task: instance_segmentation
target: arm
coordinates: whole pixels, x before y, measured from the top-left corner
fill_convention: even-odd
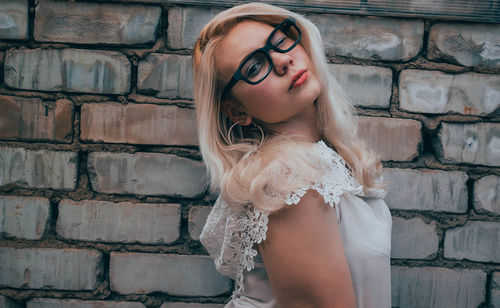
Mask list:
[[[280,307],[313,307],[318,308],[329,307],[355,307],[355,299],[350,272],[346,259],[334,209],[324,203],[323,199],[316,191],[310,190],[297,205],[289,205],[269,215],[267,239],[258,245],[272,287]]]

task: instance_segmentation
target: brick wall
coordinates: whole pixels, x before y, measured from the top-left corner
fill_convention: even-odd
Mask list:
[[[230,280],[218,274],[198,239],[213,200],[206,194],[207,182],[197,143],[192,96],[191,48],[202,25],[223,8],[181,5],[165,1],[114,1],[84,2],[40,0],[1,0],[0,11],[0,307],[207,307],[223,307],[233,288]],[[357,106],[361,133],[370,145],[380,153],[386,168],[385,177],[391,184],[386,200],[393,215],[392,305],[400,307],[500,307],[500,25],[452,21],[322,14],[303,11],[321,29],[331,69]]]

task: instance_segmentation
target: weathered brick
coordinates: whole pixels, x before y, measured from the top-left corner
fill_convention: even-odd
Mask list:
[[[400,97],[400,109],[412,112],[431,113],[437,114],[453,112],[461,114],[482,115],[487,115],[492,113],[500,107],[500,76],[483,74],[469,73],[454,75],[447,74],[437,71],[413,70],[405,70],[401,72],[399,79]]]
[[[204,26],[217,14],[221,11],[220,9],[208,8],[186,7],[173,7],[169,9],[168,16],[167,39],[167,44],[170,49],[186,49],[184,48],[192,49],[199,34]]]
[[[482,123],[470,124],[450,123],[442,122],[439,129],[437,136],[433,143],[439,160],[444,163],[466,163],[493,166],[500,166],[500,123]]]
[[[168,154],[148,153],[137,153],[133,154],[100,152],[90,153],[88,159],[88,166],[90,178],[93,190],[106,193],[130,194],[161,195],[175,196],[189,198],[195,198],[199,197],[204,193],[207,186],[206,170],[204,166],[201,162]]]
[[[0,138],[11,140],[31,140],[48,141],[69,143],[72,140],[73,130],[72,124],[73,120],[73,103],[65,99],[61,99],[54,102],[44,102],[40,99],[36,98],[26,98],[0,95],[0,109],[3,111],[0,114]]]
[[[6,287],[40,289],[77,290],[93,290],[103,280],[103,259],[102,255],[99,251],[91,249],[64,249],[42,248],[24,248],[20,249],[10,248],[0,248],[0,274],[0,287]]]
[[[191,303],[171,302],[165,302],[159,307],[162,308],[223,308],[226,306],[223,304],[209,304]]]
[[[439,23],[432,26],[430,31],[427,55],[430,60],[443,60],[466,66],[472,66],[496,68],[500,68],[500,51],[499,47],[500,35],[499,26],[495,24],[448,23]]]
[[[80,92],[106,94],[122,94],[130,91],[131,65],[126,56],[118,52],[112,51],[106,51],[70,49],[15,49],[7,52],[4,65],[5,73],[5,84],[13,88],[30,90]]]
[[[485,299],[486,273],[480,270],[467,270],[451,269],[432,267],[412,267],[392,266],[391,271],[392,306],[395,307],[415,308],[420,307],[433,308],[452,307],[461,308],[478,307]]]
[[[199,240],[199,237],[209,214],[213,207],[207,206],[192,206],[189,211],[188,224],[188,229],[190,236],[193,240]]]
[[[26,308],[98,308],[96,307],[103,308],[145,308],[144,304],[137,302],[129,302],[107,301],[87,301],[72,299],[65,299],[40,298],[36,298],[27,302]]]
[[[483,177],[474,183],[474,206],[476,211],[479,212],[500,214],[500,176],[491,175]]]
[[[0,1],[0,39],[28,39],[28,0],[17,0],[15,1]]]
[[[490,302],[492,308],[500,308],[500,272],[493,272],[492,275],[489,292]]]
[[[33,197],[0,196],[0,237],[13,237],[33,240],[40,239],[43,235],[47,227],[50,216],[50,203],[47,198]]]
[[[5,296],[0,295],[0,307],[5,308],[22,308],[23,306],[19,303],[12,299]]]
[[[57,190],[74,190],[76,187],[77,171],[77,154],[72,152],[43,150],[29,150],[21,148],[0,147],[0,186],[12,184],[20,187],[33,188],[51,188]]]
[[[180,231],[180,204],[153,204],[124,202],[116,203],[104,201],[93,201],[89,200],[77,202],[65,199],[58,204],[59,212],[56,229],[58,236],[67,239],[90,241],[156,244],[170,244],[178,239]]]
[[[456,171],[443,171],[423,169],[414,170],[408,169],[384,168],[384,180],[388,182],[389,188],[387,195],[384,199],[390,208],[394,209],[409,210],[426,210],[455,213],[465,213],[468,208],[468,196],[466,182],[468,178],[466,172]]]
[[[438,251],[439,239],[436,230],[436,226],[435,221],[429,224],[424,222],[421,218],[404,219],[399,217],[393,217],[392,233],[391,258],[418,259],[431,259],[435,257]],[[407,243],[413,243],[410,245]]]
[[[440,16],[454,17],[459,19],[463,16],[477,16],[488,15],[492,16],[495,12],[490,5],[480,5],[480,3],[474,1],[470,2],[451,2],[448,0],[433,0],[431,6],[429,2],[422,1],[404,0],[393,1],[395,0],[367,0],[365,5],[375,12],[375,10],[385,12],[389,11],[394,12],[407,12],[412,14],[425,15],[432,19],[431,15],[438,15],[434,18],[441,18]]]
[[[446,230],[444,245],[444,257],[452,259],[467,259],[472,261],[489,262],[500,262],[500,222],[480,221],[468,221],[465,225]]]
[[[380,67],[342,64],[330,64],[329,69],[335,77],[354,105],[362,107],[377,108],[389,108],[392,89],[392,69]]]
[[[416,57],[423,45],[424,23],[420,20],[408,20],[388,18],[364,17],[342,15],[322,14],[311,14],[308,17],[320,30],[325,48],[327,54],[365,59],[403,61]]]
[[[85,141],[98,142],[144,144],[179,145],[198,145],[196,117],[194,110],[186,108],[180,108],[176,106],[165,106],[149,104],[129,104],[125,105],[117,103],[96,103],[83,104],[81,110],[81,132],[80,139]]]
[[[122,294],[145,294],[153,292],[165,292],[170,295],[179,296],[215,296],[228,292],[231,288],[232,283],[229,278],[218,273],[211,258],[207,256],[187,255],[176,255],[141,253],[121,253],[111,252],[110,267],[110,281],[112,290]]]
[[[193,88],[193,74],[191,61],[191,57],[182,55],[153,53],[148,55],[145,59],[139,62],[137,88],[139,92],[153,95],[160,98],[192,98]]]
[[[368,146],[372,148],[380,157],[383,161],[410,161],[419,155],[419,150],[421,146],[422,140],[421,130],[422,126],[421,122],[415,120],[377,117],[359,117],[359,134],[366,142]]]
[[[34,37],[36,41],[45,42],[64,42],[82,44],[142,44],[153,43],[156,39],[158,26],[160,21],[161,7],[136,5],[101,4],[84,2],[64,2],[49,0],[41,0],[36,7],[36,11],[34,23]]]

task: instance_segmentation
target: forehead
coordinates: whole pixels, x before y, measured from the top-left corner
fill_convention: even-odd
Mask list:
[[[273,31],[274,27],[264,23],[248,20],[246,20],[239,23],[230,30],[228,34],[226,34],[221,43],[216,50],[216,65],[220,73],[225,77],[232,75],[243,59],[250,53],[256,49],[263,47],[270,33]]]

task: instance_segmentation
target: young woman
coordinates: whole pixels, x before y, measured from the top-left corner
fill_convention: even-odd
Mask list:
[[[380,160],[358,139],[353,108],[336,81],[329,73],[318,29],[304,17],[279,7],[258,3],[252,3],[234,7],[219,14],[202,30],[193,51],[195,95],[201,151],[211,179],[211,191],[220,195],[201,234],[201,241],[214,260],[217,270],[235,280],[235,291],[227,307],[390,307],[390,243],[391,221],[390,212],[382,199],[385,193],[380,179],[382,170]]]

